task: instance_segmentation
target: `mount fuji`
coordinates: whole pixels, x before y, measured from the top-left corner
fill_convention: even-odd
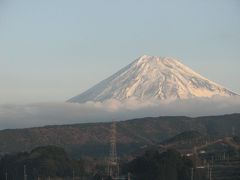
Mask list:
[[[68,102],[83,103],[90,101],[95,102],[102,102],[110,100],[124,101],[133,99],[139,101],[150,101],[177,100],[197,98],[210,98],[216,96],[224,97],[237,96],[237,94],[200,75],[189,68],[176,59],[169,57],[160,57],[144,55],[140,57],[119,71],[83,93],[68,100]]]

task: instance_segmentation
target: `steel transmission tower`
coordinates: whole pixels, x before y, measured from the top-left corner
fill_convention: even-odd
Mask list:
[[[119,177],[119,165],[117,156],[116,145],[116,123],[117,122],[113,121],[111,127],[110,145],[110,152],[108,160],[108,176],[112,177],[114,179],[118,179]]]

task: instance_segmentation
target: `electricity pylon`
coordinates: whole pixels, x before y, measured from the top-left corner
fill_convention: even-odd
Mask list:
[[[112,177],[114,179],[118,179],[119,177],[119,165],[117,156],[116,145],[116,123],[117,122],[113,121],[111,127],[110,145],[110,152],[108,160],[108,176]]]

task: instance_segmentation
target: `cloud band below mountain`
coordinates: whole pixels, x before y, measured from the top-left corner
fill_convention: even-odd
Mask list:
[[[109,121],[113,119],[120,120],[125,120],[135,118],[154,116],[193,116],[218,115],[234,113],[240,113],[240,97],[235,96],[235,97],[224,98],[220,97],[215,97],[210,99],[206,98],[202,98],[185,100],[181,100],[169,102],[162,101],[148,102],[140,102],[133,100],[129,100],[122,103],[115,100],[107,101],[102,103],[98,102],[88,102],[84,104],[70,103],[61,103],[53,102],[22,105],[15,105],[11,104],[0,105],[0,129],[13,128],[22,128],[38,126],[67,124],[92,122]]]

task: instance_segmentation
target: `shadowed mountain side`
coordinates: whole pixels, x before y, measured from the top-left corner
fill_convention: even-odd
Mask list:
[[[15,152],[29,150],[39,146],[54,145],[65,147],[67,151],[74,155],[78,154],[85,155],[106,155],[108,152],[108,147],[110,135],[110,127],[111,123],[89,123],[85,124],[66,125],[56,126],[50,126],[34,128],[22,129],[4,130],[0,131],[0,150],[2,154],[11,152]],[[231,135],[233,126],[235,128],[235,132],[239,133],[238,129],[240,129],[240,114],[232,114],[232,115],[200,117],[196,118],[184,117],[166,117],[146,118],[123,121],[117,123],[117,144],[119,153],[121,154],[135,150],[138,147],[146,145],[152,145],[158,143],[185,131],[197,131],[204,135],[219,137]]]

